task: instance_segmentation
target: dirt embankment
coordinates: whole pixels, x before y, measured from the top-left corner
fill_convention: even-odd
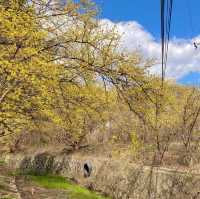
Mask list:
[[[71,179],[84,186],[94,190],[99,191],[112,197],[118,199],[167,199],[200,199],[200,174],[193,174],[189,172],[181,172],[176,170],[154,167],[146,167],[132,163],[127,160],[119,160],[110,158],[96,157],[93,155],[87,155],[79,153],[73,154],[51,154],[44,152],[25,156],[23,155],[7,156],[6,161],[11,165],[15,165],[15,167],[26,173],[30,172],[40,174],[45,174],[49,173],[61,175]],[[91,175],[88,177],[84,177],[84,167],[85,163],[91,164],[92,168]]]
[[[48,189],[37,185],[24,176],[18,176],[12,175],[13,170],[9,168],[6,164],[1,164],[0,167],[0,198],[3,199],[58,199],[56,198],[63,199],[69,199],[67,191],[63,190],[52,189]]]
[[[1,162],[0,167],[0,198],[6,198],[21,199],[20,194],[18,191],[17,187],[16,186],[16,181],[15,177],[10,175],[10,171],[9,168],[7,168],[4,164],[4,162]]]

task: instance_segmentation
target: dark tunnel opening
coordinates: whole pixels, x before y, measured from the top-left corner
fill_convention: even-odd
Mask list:
[[[84,177],[89,177],[91,175],[92,169],[92,165],[89,163],[84,163],[84,167],[83,165],[84,169]]]

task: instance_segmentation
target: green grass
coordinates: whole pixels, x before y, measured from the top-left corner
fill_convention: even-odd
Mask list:
[[[17,198],[9,197],[2,197],[4,198],[0,198],[1,199],[15,199]]]
[[[67,190],[70,197],[70,199],[109,199],[108,197],[104,197],[99,194],[95,192],[90,191],[85,188],[82,187],[68,181],[63,177],[59,176],[31,176],[33,175],[29,176],[32,181],[41,186],[50,189],[62,189]]]
[[[0,166],[4,166],[6,163],[4,160],[0,160]]]

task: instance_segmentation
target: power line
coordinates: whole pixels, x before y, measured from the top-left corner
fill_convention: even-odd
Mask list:
[[[160,0],[160,5],[161,23],[161,46],[162,64],[162,86],[164,81],[165,75],[166,67],[168,55],[169,43],[170,36],[171,24],[172,14],[173,4],[173,0]]]
[[[164,27],[164,18],[165,20],[164,15],[165,8],[164,10],[165,0],[160,0],[160,5],[161,21],[161,46],[162,62],[162,83],[164,80],[164,40],[165,36]]]
[[[167,12],[168,10],[167,15],[168,19],[166,21],[166,30],[167,34],[166,43],[165,58],[164,73],[164,78],[165,76],[166,67],[168,55],[169,44],[170,34],[171,24],[172,12],[173,0],[169,0],[171,1],[167,1],[167,6],[168,4],[167,8]]]

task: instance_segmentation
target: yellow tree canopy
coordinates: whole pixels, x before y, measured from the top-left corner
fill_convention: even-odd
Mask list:
[[[115,101],[117,95],[126,102],[136,115],[152,124],[150,115],[155,104],[155,95],[157,88],[155,78],[147,77],[146,72],[146,67],[152,64],[149,62],[144,63],[141,56],[135,53],[131,54],[121,53],[119,49],[119,36],[114,28],[109,30],[99,21],[95,18],[98,10],[92,2],[85,0],[78,3],[68,0],[66,6],[62,8],[49,4],[41,0],[34,1],[18,0],[10,0],[6,1],[0,1],[0,27],[1,31],[0,38],[0,128],[2,136],[19,131],[25,126],[33,124],[36,120],[41,119],[51,121],[64,129],[69,136],[71,142],[81,139],[87,130],[92,120],[95,123],[105,122],[109,108]]]

